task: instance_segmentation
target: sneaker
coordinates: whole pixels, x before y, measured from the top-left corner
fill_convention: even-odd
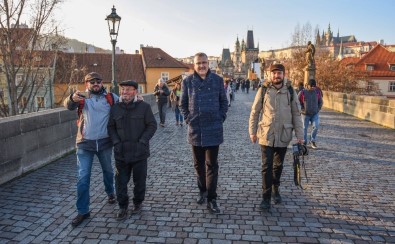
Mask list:
[[[176,124],[177,127],[179,125],[179,121],[177,121]]]
[[[108,197],[108,203],[110,204],[114,204],[116,202],[115,195],[114,194],[110,194]]]
[[[215,199],[213,199],[207,202],[207,209],[209,209],[210,213],[215,214],[219,214],[220,212],[220,210],[217,204]]]
[[[183,123],[181,121],[180,126],[183,126]]]
[[[160,123],[161,128],[162,127],[165,127],[164,123]]]
[[[126,219],[128,211],[127,208],[120,208],[116,216],[116,220],[119,221]]]
[[[75,227],[81,224],[83,221],[84,220],[90,217],[90,212],[89,212],[85,214],[78,214],[72,221],[71,225],[74,227]]]
[[[318,148],[315,142],[313,141],[311,141],[311,147],[314,149]]]
[[[136,215],[140,213],[142,209],[142,205],[141,203],[139,204],[135,204],[134,207],[131,212],[131,215]]]

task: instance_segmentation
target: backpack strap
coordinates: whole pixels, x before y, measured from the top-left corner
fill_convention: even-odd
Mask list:
[[[85,99],[81,99],[79,102],[77,112],[77,117],[78,115],[77,122],[77,127],[80,123],[81,118],[82,114],[82,111],[84,107],[85,103]]]
[[[114,103],[114,97],[112,93],[110,92],[106,94],[105,97],[107,101],[110,105],[111,107]]]

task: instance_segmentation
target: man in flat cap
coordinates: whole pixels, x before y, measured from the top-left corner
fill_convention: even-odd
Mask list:
[[[114,183],[114,174],[111,160],[112,156],[112,143],[107,131],[107,126],[111,105],[119,99],[115,94],[107,93],[102,83],[102,79],[101,75],[95,72],[91,72],[84,77],[86,92],[77,91],[65,99],[64,105],[68,110],[78,110],[78,128],[76,141],[77,167],[78,176],[77,187],[77,200],[76,205],[78,212],[77,216],[72,221],[72,226],[75,227],[82,223],[84,219],[90,217],[90,211],[89,207],[90,201],[90,193],[89,195],[91,171],[95,154],[99,160],[103,173],[103,180],[105,187],[105,191],[108,198],[108,203],[115,204]]]
[[[128,217],[128,213],[129,199],[127,186],[133,172],[134,193],[133,200],[134,206],[130,214],[137,214],[141,211],[143,202],[145,197],[146,188],[147,166],[147,160],[150,155],[149,142],[153,136],[157,129],[157,123],[149,104],[137,98],[138,88],[138,84],[134,81],[124,81],[119,83],[120,89],[121,102],[116,103],[111,109],[108,125],[108,131],[114,146],[114,154],[116,170],[115,176],[117,199],[119,206],[119,210],[116,216],[116,220],[123,220]]]
[[[292,132],[294,129],[298,143],[303,143],[303,127],[301,118],[299,101],[297,95],[290,84],[285,77],[285,67],[281,64],[275,64],[270,66],[271,76],[271,81],[261,87],[257,92],[251,110],[249,122],[249,132],[252,143],[256,143],[258,138],[261,146],[262,160],[262,201],[260,205],[260,209],[265,210],[269,210],[271,206],[271,201],[272,195],[275,204],[281,203],[281,197],[279,192],[280,180],[283,168],[283,164],[288,145],[292,138]]]

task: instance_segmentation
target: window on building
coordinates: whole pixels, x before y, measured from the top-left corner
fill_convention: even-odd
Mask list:
[[[393,71],[395,71],[395,64],[391,64],[390,66],[390,70]]]
[[[138,93],[140,94],[144,93],[144,86],[143,86],[139,84],[138,87]]]
[[[374,82],[369,81],[368,83],[367,81],[367,87],[366,87],[368,91],[371,91],[374,87],[375,83],[374,85]]]
[[[373,71],[374,69],[374,65],[366,65],[366,70],[369,71]]]
[[[165,81],[169,80],[169,72],[161,72],[161,78]]]
[[[20,108],[24,108],[27,107],[27,98],[26,97],[22,97],[22,99],[21,99],[19,104]]]
[[[389,92],[395,92],[395,81],[390,81],[389,84]]]
[[[17,73],[15,81],[16,85],[16,86],[20,85],[23,79],[23,74],[18,74]]]
[[[45,106],[45,104],[44,97],[36,97],[37,107],[40,108],[44,108]]]

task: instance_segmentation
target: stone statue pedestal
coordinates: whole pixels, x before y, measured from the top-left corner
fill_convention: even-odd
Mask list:
[[[308,65],[310,66],[306,66],[304,70],[304,84],[307,84],[310,79],[315,79],[315,75],[316,71],[315,65]]]

